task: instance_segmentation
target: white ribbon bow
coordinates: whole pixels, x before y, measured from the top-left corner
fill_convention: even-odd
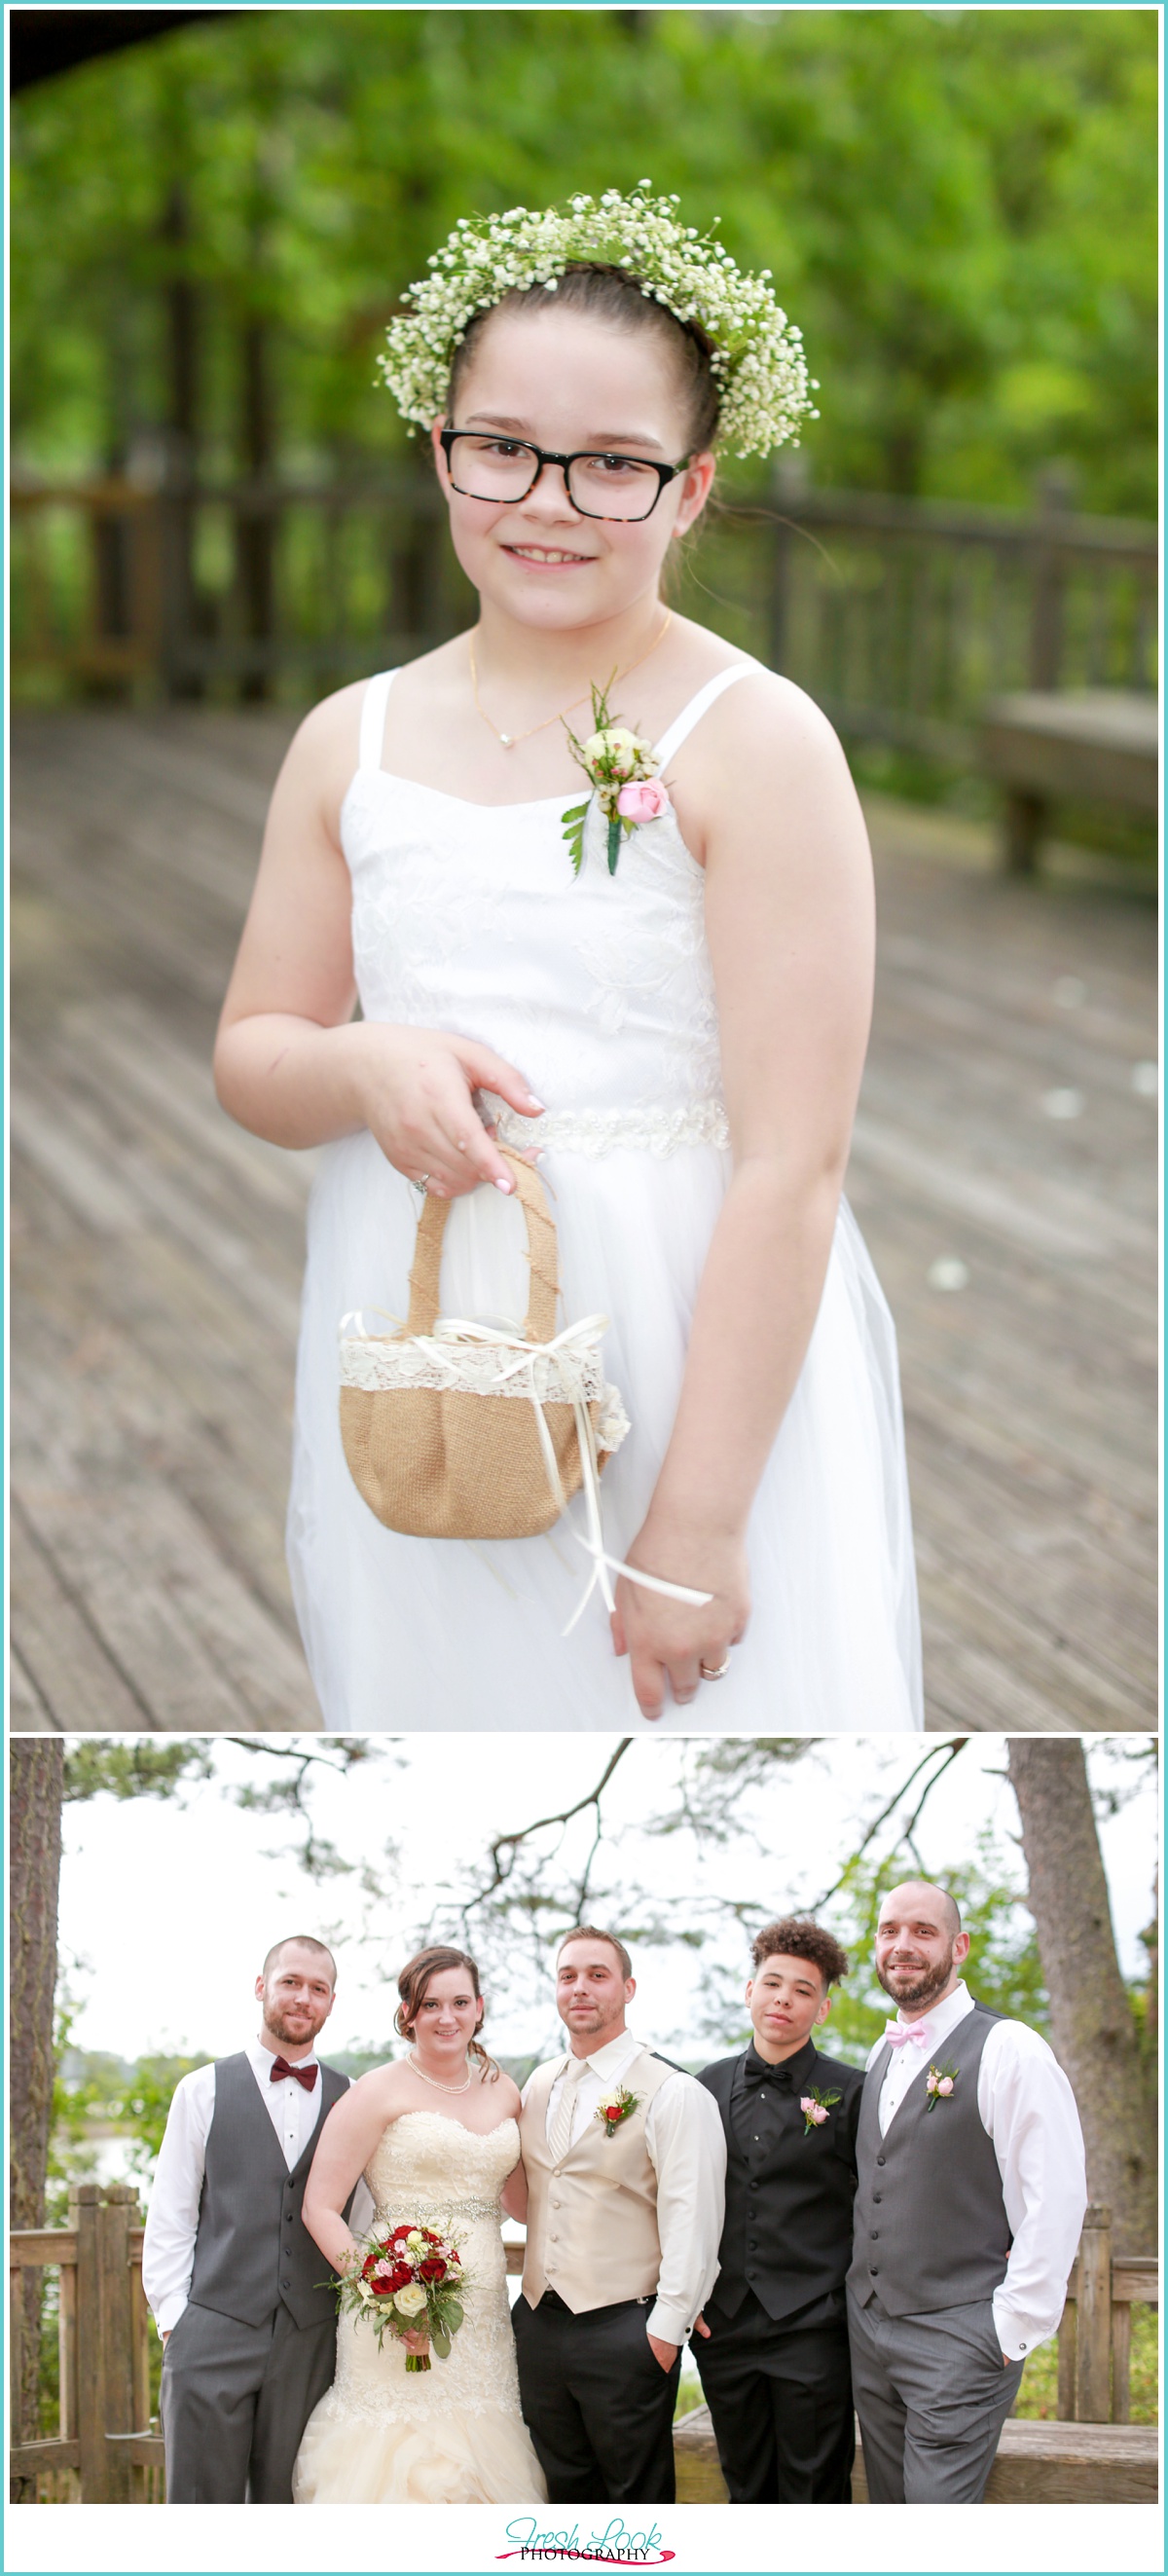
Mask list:
[[[533,1405],[548,1484],[561,1513],[568,1509],[554,1448],[535,1381],[535,1361],[580,1343],[598,1344],[609,1323],[608,1316],[595,1314],[569,1326],[547,1343],[530,1344],[517,1324],[496,1327],[474,1320],[439,1317],[433,1334],[408,1337],[419,1352],[442,1354],[442,1345],[471,1339],[517,1355],[499,1370],[496,1384],[500,1387],[513,1377],[527,1376],[523,1390]],[[610,1571],[639,1586],[693,1606],[706,1606],[714,1595],[652,1576],[608,1555],[604,1550],[599,1463],[593,1422],[587,1403],[578,1397],[572,1399],[582,1470],[582,1484],[588,1523],[587,1535],[573,1525],[572,1534],[593,1560],[592,1573],[574,1613],[562,1633],[566,1637],[576,1625],[598,1584],[610,1615],[616,1607]],[[359,1338],[367,1338],[359,1311],[342,1318],[341,1335],[353,1324]],[[400,1318],[384,1317],[404,1333]]]

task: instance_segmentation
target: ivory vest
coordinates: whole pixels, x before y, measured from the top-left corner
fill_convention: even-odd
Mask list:
[[[546,2289],[553,2289],[574,2314],[655,2294],[662,2260],[656,2213],[657,2177],[646,2146],[645,2121],[649,2102],[676,2070],[645,2048],[615,2081],[638,2098],[638,2109],[609,2137],[598,2118],[590,2118],[570,2148],[553,2166],[547,2144],[548,2098],[565,2060],[555,2059],[537,2070],[531,2080],[520,2123],[522,2154],[528,2182],[527,2242],[522,2291],[530,2307],[537,2306]]]

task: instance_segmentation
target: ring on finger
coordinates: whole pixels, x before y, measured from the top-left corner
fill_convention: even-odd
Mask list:
[[[704,1680],[711,1681],[720,1680],[729,1672],[731,1658],[729,1648],[722,1663],[717,1668],[711,1668],[702,1661],[699,1665],[699,1673]]]

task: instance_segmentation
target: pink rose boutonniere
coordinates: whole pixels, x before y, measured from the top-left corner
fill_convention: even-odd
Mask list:
[[[939,2067],[930,2065],[926,2087],[928,2098],[926,2105],[926,2114],[931,2113],[939,2101],[951,2098],[959,2072],[958,2066],[945,2064]]]
[[[655,775],[656,763],[651,744],[609,716],[608,691],[592,685],[594,731],[583,743],[566,727],[571,751],[588,778],[592,795],[562,814],[563,836],[569,847],[574,872],[578,877],[583,861],[583,836],[588,809],[594,794],[607,823],[607,860],[610,876],[616,872],[622,837],[670,810],[667,791]]]
[[[808,2094],[800,2098],[800,2108],[804,2116],[805,2135],[827,2122],[831,2109],[838,2104],[842,2097],[839,2091],[824,2093],[813,2087]]]

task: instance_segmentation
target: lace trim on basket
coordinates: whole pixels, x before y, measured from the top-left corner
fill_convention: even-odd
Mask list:
[[[521,1117],[489,1093],[482,1096],[489,1120],[493,1118],[498,1142],[517,1148],[531,1147],[577,1153],[593,1160],[615,1150],[649,1151],[662,1158],[685,1146],[707,1144],[726,1149],[730,1141],[726,1110],[720,1098],[709,1098],[673,1108],[651,1104],[625,1109],[545,1112],[538,1120]]]
[[[610,1454],[621,1444],[631,1427],[619,1390],[605,1379],[597,1347],[534,1349],[520,1372],[503,1374],[498,1344],[447,1338],[445,1334],[398,1339],[364,1336],[360,1315],[343,1319],[340,1346],[340,1383],[371,1392],[418,1388],[511,1397],[540,1403],[598,1404],[597,1445]],[[519,1334],[507,1353],[523,1346]],[[351,1323],[357,1326],[356,1335],[345,1332]]]

